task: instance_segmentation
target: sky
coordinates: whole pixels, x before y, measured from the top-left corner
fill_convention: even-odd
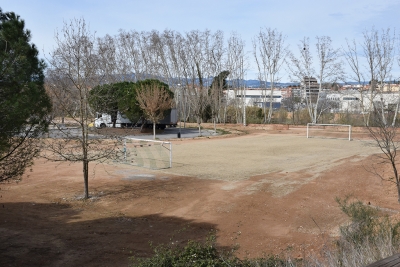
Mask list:
[[[339,48],[346,44],[346,38],[350,40],[362,41],[362,32],[373,28],[378,29],[396,28],[399,20],[400,0],[290,0],[146,0],[28,0],[2,0],[0,6],[3,12],[13,11],[25,21],[26,28],[32,32],[32,41],[40,51],[40,57],[43,58],[55,48],[54,34],[61,30],[64,24],[75,18],[84,18],[89,25],[91,31],[96,32],[96,36],[101,37],[107,34],[116,36],[120,29],[127,31],[133,30],[140,31],[163,30],[168,29],[183,33],[193,30],[203,30],[208,29],[214,32],[218,30],[224,31],[225,40],[235,31],[245,42],[249,57],[252,61],[252,40],[262,28],[274,28],[281,32],[286,38],[286,43],[291,51],[297,51],[299,42],[305,37],[309,37],[312,45],[316,36],[329,36],[333,41],[334,47]],[[257,79],[256,70],[254,65],[249,68],[246,79]],[[284,69],[281,74],[283,82],[289,82]],[[394,70],[396,77],[400,76],[399,68],[395,66]]]

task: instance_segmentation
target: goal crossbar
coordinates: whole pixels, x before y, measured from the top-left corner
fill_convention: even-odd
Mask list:
[[[342,127],[348,127],[348,140],[351,141],[351,137],[352,127],[351,125],[343,124],[323,124],[311,123],[307,123],[307,138],[310,138],[310,126],[320,126],[325,127],[325,126]]]

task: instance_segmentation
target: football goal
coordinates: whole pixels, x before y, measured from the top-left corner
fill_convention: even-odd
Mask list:
[[[147,168],[154,169],[163,169],[172,167],[172,146],[171,142],[160,141],[152,140],[148,140],[133,138],[125,138],[123,144],[123,163],[130,164]]]
[[[344,139],[348,139],[350,142],[351,140],[352,125],[340,124],[324,124],[308,123],[307,126],[307,138],[323,138]]]

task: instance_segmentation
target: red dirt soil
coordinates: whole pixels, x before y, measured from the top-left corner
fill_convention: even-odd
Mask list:
[[[174,246],[184,244],[189,240],[205,240],[211,230],[217,237],[217,244],[227,251],[239,246],[236,255],[240,257],[257,257],[273,253],[285,253],[290,246],[292,255],[300,257],[317,250],[337,236],[339,225],[348,221],[338,208],[335,198],[351,194],[356,198],[373,206],[385,208],[396,215],[400,210],[394,186],[387,184],[365,169],[375,160],[373,156],[353,156],[338,161],[332,166],[313,174],[306,169],[290,173],[282,171],[266,173],[249,178],[231,181],[184,176],[173,173],[174,167],[169,171],[154,171],[132,166],[119,169],[111,165],[91,165],[92,172],[89,180],[90,200],[81,200],[83,188],[82,168],[80,164],[54,163],[38,159],[30,172],[18,183],[0,183],[0,266],[129,266],[129,256],[144,257],[152,255],[152,245],[164,244]],[[258,129],[248,126],[246,137],[270,135],[305,135],[305,129]],[[282,187],[295,184],[295,188],[281,195],[271,181],[288,181]],[[210,141],[203,139],[172,141],[180,144]],[[126,173],[134,174],[133,179],[128,179]],[[244,137],[225,136],[233,140]],[[382,171],[391,171],[380,167]]]

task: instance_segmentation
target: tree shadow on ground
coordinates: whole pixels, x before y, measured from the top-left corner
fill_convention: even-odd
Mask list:
[[[154,246],[161,244],[174,246],[185,245],[188,240],[205,240],[211,231],[216,229],[216,225],[208,223],[199,223],[177,217],[165,216],[159,214],[137,217],[130,217],[119,215],[93,220],[83,221],[80,215],[81,210],[66,204],[49,203],[49,204],[26,202],[22,203],[6,203],[0,205],[0,266],[128,266],[130,256],[141,257],[151,256],[153,249],[150,244]],[[225,251],[233,248],[224,247]]]

